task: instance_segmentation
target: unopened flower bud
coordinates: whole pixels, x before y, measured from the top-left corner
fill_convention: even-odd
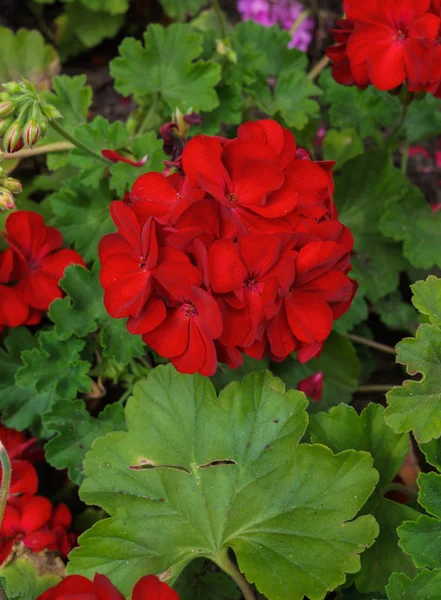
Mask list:
[[[13,196],[11,192],[5,189],[1,188],[0,189],[0,211],[3,211],[10,210],[15,208],[15,201]]]
[[[48,121],[46,117],[42,116],[41,117],[39,120],[40,132],[40,137],[45,137],[47,130]]]
[[[6,179],[2,181],[2,186],[14,194],[18,194],[22,192],[22,185],[20,181],[16,179],[12,178],[6,178]]]
[[[10,126],[12,124],[13,120],[10,118],[0,118],[0,137],[3,136]]]
[[[46,105],[41,106],[41,110],[46,117],[50,120],[59,118],[63,117],[56,107],[50,104],[46,104]]]
[[[8,82],[4,84],[3,83],[3,87],[9,94],[13,94],[13,95],[17,94],[20,90],[20,84],[16,82],[12,81],[13,82]]]
[[[21,133],[22,129],[20,123],[15,120],[6,132],[4,136],[3,144],[4,148],[7,152],[11,153],[18,150],[23,146],[23,142],[21,138]]]
[[[10,100],[5,100],[0,103],[0,117],[4,117],[9,115],[13,112],[15,107],[15,103]]]
[[[25,126],[23,132],[23,136],[24,142],[26,146],[31,147],[37,142],[40,137],[40,127],[36,119],[32,118],[28,122]]]

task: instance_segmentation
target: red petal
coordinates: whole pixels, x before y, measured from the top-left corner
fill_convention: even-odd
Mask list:
[[[0,253],[0,283],[9,283],[13,265],[13,260],[14,258],[12,250],[8,248],[4,252]]]
[[[39,496],[35,496],[30,498],[23,504],[21,522],[22,531],[27,534],[33,533],[46,525],[51,517],[52,509],[52,505],[47,498]]]
[[[183,354],[188,346],[189,338],[189,317],[187,317],[181,307],[171,310],[164,321],[154,330],[143,335],[143,341],[162,356],[169,358],[179,356]]]
[[[83,576],[77,575],[69,575],[56,586],[48,590],[36,600],[73,600],[76,596],[81,594],[80,599],[83,600],[96,600],[93,583]]]
[[[260,278],[266,274],[275,264],[280,257],[281,249],[281,240],[280,236],[272,235],[249,235],[238,239],[238,246],[243,261],[246,265],[250,274],[256,278]]]
[[[101,151],[102,156],[107,159],[114,163],[122,162],[136,167],[140,167],[146,163],[148,156],[149,155],[145,155],[142,159],[138,160],[134,160],[121,155],[115,151],[109,149],[105,149]]]
[[[97,600],[125,600],[124,596],[117,589],[106,576],[96,573],[93,580],[94,593],[95,593]]]
[[[208,252],[208,263],[210,283],[214,291],[221,293],[226,293],[242,287],[248,275],[247,270],[240,257],[240,253],[238,248],[234,242],[227,240],[220,240],[213,243]]]
[[[190,297],[198,312],[198,316],[197,320],[202,324],[212,338],[215,339],[219,338],[222,332],[223,325],[221,313],[218,305],[215,299],[207,292],[197,287],[193,287]]]
[[[319,297],[313,294],[294,291],[291,296],[286,299],[285,304],[289,326],[294,335],[300,340],[309,344],[324,341],[329,335],[332,329],[333,319],[332,311],[326,301]]]
[[[147,302],[139,316],[135,317],[129,316],[127,323],[127,328],[130,333],[135,334],[143,334],[151,331],[160,325],[164,320],[166,316],[166,308],[164,302],[158,298],[150,298]]]
[[[71,528],[72,521],[72,517],[71,513],[69,509],[66,505],[62,503],[57,506],[54,511],[51,520],[53,524],[59,525],[65,529]]]
[[[195,182],[197,182],[201,176],[218,188],[225,189],[231,184],[231,179],[221,160],[223,142],[218,138],[199,135],[189,141],[184,150],[182,157],[182,161],[183,169],[187,176]]]
[[[133,210],[121,201],[113,201],[110,206],[110,211],[112,218],[120,233],[132,247],[142,254],[140,241],[141,229],[140,225]]]
[[[132,594],[132,600],[179,600],[179,597],[177,593],[165,583],[161,582],[155,575],[147,575],[138,581],[138,582],[133,589]]]
[[[20,254],[25,261],[38,260],[50,252],[62,246],[63,242],[62,237],[60,232],[54,228],[45,226],[43,217],[35,212],[27,211],[18,211],[9,215],[6,224],[7,233],[5,236],[10,246]]]
[[[39,271],[59,280],[63,277],[65,269],[72,264],[80,265],[84,267],[86,266],[84,261],[78,253],[70,249],[62,249],[48,255],[41,261]]]
[[[29,314],[29,308],[22,298],[21,294],[19,292],[15,291],[13,287],[8,287],[0,285],[0,324],[12,327],[17,327],[25,323]]]
[[[36,493],[38,488],[38,479],[36,471],[33,465],[26,460],[14,459],[11,462],[12,471],[11,484],[9,492],[10,495],[23,494],[28,494],[32,495]]]

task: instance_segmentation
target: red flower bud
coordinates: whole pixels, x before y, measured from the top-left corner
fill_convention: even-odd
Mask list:
[[[297,389],[303,392],[310,398],[315,402],[319,402],[321,400],[323,388],[323,373],[320,371],[308,377],[299,382]]]
[[[7,152],[11,153],[18,150],[23,146],[23,142],[21,136],[22,127],[18,121],[14,121],[7,131],[4,137],[4,147]],[[21,141],[21,146],[19,145]]]
[[[108,150],[106,149],[101,151],[102,156],[107,159],[114,163],[122,162],[137,167],[143,166],[147,162],[148,155],[146,155],[141,159],[137,161],[124,156],[120,154],[113,150]]]
[[[9,190],[0,188],[0,211],[10,210],[15,208],[15,202],[14,198],[12,194]]]
[[[9,100],[5,101],[3,101],[0,105],[0,116],[2,117],[10,115],[14,110],[15,106],[15,103]]]
[[[33,118],[29,120],[24,129],[24,136],[23,134],[25,145],[29,147],[33,146],[38,140],[40,137],[40,127],[37,121]]]
[[[10,118],[0,118],[0,136],[3,136],[10,126],[12,122],[12,119]]]

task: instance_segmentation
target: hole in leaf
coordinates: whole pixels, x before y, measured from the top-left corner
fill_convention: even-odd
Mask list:
[[[213,461],[200,465],[199,464],[199,468],[206,468],[223,465],[233,465],[237,464],[236,461],[228,459],[223,459],[225,460],[217,460]]]
[[[129,465],[129,469],[136,470],[151,470],[159,468],[162,468],[176,470],[187,473],[187,474],[191,474],[191,470],[186,467],[178,465],[165,465],[161,464],[157,465],[151,461],[147,459],[141,459],[140,464],[136,465]]]

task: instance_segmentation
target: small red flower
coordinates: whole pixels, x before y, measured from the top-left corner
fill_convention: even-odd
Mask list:
[[[323,373],[320,371],[302,380],[298,384],[297,389],[303,392],[310,398],[315,402],[319,402],[321,400],[323,389]]]
[[[52,227],[46,226],[43,219],[39,214],[28,211],[17,211],[9,216],[6,222],[6,231],[3,235],[14,255],[14,266],[11,277],[16,283],[14,287],[21,295],[24,301],[29,307],[42,311],[47,310],[54,299],[62,297],[62,292],[58,285],[66,267],[72,264],[86,265],[78,253],[70,249],[62,249],[63,240],[60,232]]]
[[[37,600],[125,600],[123,595],[117,589],[105,575],[95,574],[93,581],[79,575],[70,575],[54,587],[48,590],[38,597]]]

